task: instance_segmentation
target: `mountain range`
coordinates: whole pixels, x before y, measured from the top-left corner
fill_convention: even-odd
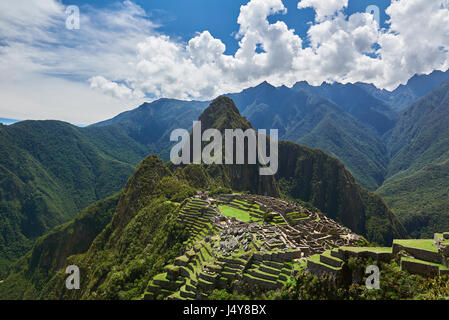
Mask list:
[[[408,83],[392,92],[381,90],[366,84],[324,84],[316,88],[301,81],[291,88],[272,86],[266,82],[238,93],[225,95],[234,101],[237,109],[256,129],[279,129],[279,138],[311,148],[295,151],[285,142],[279,146],[294,158],[301,154],[307,159],[312,158],[318,163],[328,156],[312,149],[319,149],[341,161],[330,167],[334,171],[344,170],[342,163],[360,185],[381,195],[411,235],[424,236],[449,226],[447,195],[449,191],[447,147],[448,85],[449,72],[435,72],[426,76],[415,76]],[[8,126],[0,126],[0,215],[2,231],[0,241],[0,277],[4,276],[12,262],[30,249],[35,239],[60,224],[74,218],[78,212],[90,204],[119,192],[138,163],[149,154],[157,154],[167,162],[172,144],[168,141],[171,131],[177,128],[189,129],[211,103],[210,101],[183,101],[171,99],[160,99],[119,115],[114,118],[83,128],[57,121],[24,121]],[[303,190],[283,195],[310,202],[334,218],[338,218],[368,237],[365,220],[352,221],[333,200],[320,196],[321,192],[335,193],[342,187],[338,179],[306,193],[297,181],[287,181],[297,173],[295,167],[284,168],[281,163],[280,175],[276,179],[292,190]],[[392,237],[392,232],[376,230],[372,232],[383,237],[369,236],[372,240],[388,242]],[[316,173],[307,181],[315,186],[327,176],[315,177],[324,167],[317,166]],[[356,203],[370,201],[372,195],[362,193]],[[381,206],[381,212],[390,212]]]
[[[12,272],[0,287],[0,297],[12,299],[124,299],[138,298],[144,291],[150,279],[156,275],[166,263],[176,257],[185,245],[186,231],[177,219],[178,209],[186,199],[199,191],[213,194],[234,191],[240,192],[249,191],[255,194],[281,196],[323,213],[371,240],[380,243],[391,243],[394,237],[403,237],[406,233],[399,221],[378,196],[359,186],[340,161],[327,155],[323,152],[300,146],[290,142],[281,142],[279,146],[280,167],[276,176],[258,177],[256,165],[202,165],[194,164],[175,166],[169,162],[165,163],[155,155],[151,155],[143,160],[118,194],[100,201],[84,210],[74,220],[53,230],[36,241],[32,250],[14,265]],[[212,128],[222,131],[229,128],[252,129],[252,124],[242,117],[231,99],[223,96],[215,99],[199,118],[204,125],[204,129]],[[80,266],[84,283],[82,290],[67,291],[63,285],[65,267],[71,264]]]

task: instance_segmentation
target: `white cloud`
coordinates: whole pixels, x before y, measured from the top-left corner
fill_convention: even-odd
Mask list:
[[[348,0],[324,0],[326,1],[320,0],[301,0],[298,5],[298,9],[309,8],[309,7],[314,9],[316,13],[316,21],[322,21],[332,17],[339,11],[348,6]]]
[[[387,12],[390,18],[388,29],[379,29],[371,14],[355,13],[346,17],[343,9],[348,6],[348,0],[303,0],[298,3],[298,9],[312,7],[316,12],[316,18],[308,32],[309,47],[303,47],[304,41],[280,19],[270,24],[268,17],[274,14],[283,14],[287,12],[282,0],[251,0],[239,10],[237,39],[240,45],[234,55],[227,55],[225,44],[205,29],[186,43],[159,33],[142,8],[128,1],[100,10],[88,6],[81,8],[81,29],[77,31],[65,30],[65,9],[55,0],[17,0],[10,3],[0,3],[0,71],[3,81],[37,97],[43,86],[53,86],[57,80],[61,80],[60,92],[31,101],[15,98],[0,86],[0,94],[7,97],[7,105],[20,106],[21,111],[36,117],[48,110],[64,109],[66,116],[60,119],[70,119],[84,115],[87,123],[107,118],[66,108],[56,96],[65,96],[67,100],[82,100],[84,107],[86,99],[94,99],[98,110],[104,110],[110,105],[130,107],[142,101],[143,95],[151,98],[210,99],[220,94],[238,91],[266,80],[275,85],[290,85],[303,80],[318,85],[324,81],[353,82],[370,82],[381,88],[393,89],[417,73],[428,73],[434,70],[447,70],[449,66],[449,0],[393,0]],[[33,86],[27,79],[39,81],[39,86]],[[4,117],[6,108],[2,107],[1,113]],[[20,108],[11,108],[11,114]],[[68,89],[71,83],[76,90]]]
[[[352,14],[347,20],[341,13],[332,19],[312,26],[308,33],[311,43],[311,47],[297,56],[295,67],[299,76],[313,84],[319,85],[322,81],[329,81],[348,82],[363,81],[374,82],[382,71],[379,67],[379,60],[375,58],[370,58],[367,54],[375,55],[375,51],[371,46],[377,42],[379,34],[376,23],[370,14],[363,13]]]
[[[89,79],[91,88],[99,90],[101,92],[108,94],[113,97],[120,99],[126,99],[143,98],[142,94],[137,93],[126,86],[118,84],[114,82],[108,80],[101,76],[96,76]]]
[[[138,45],[138,61],[135,65],[135,81],[129,83],[134,89],[160,97],[169,97],[185,99],[209,99],[221,94],[240,90],[266,80],[275,85],[291,85],[302,80],[318,85],[325,81],[352,82],[370,82],[381,88],[393,89],[417,73],[428,73],[436,69],[444,70],[448,68],[448,17],[447,0],[440,0],[430,6],[426,0],[394,0],[387,12],[391,17],[391,29],[380,30],[372,15],[365,13],[355,13],[348,17],[342,11],[348,4],[348,0],[304,0],[298,3],[298,8],[312,7],[317,13],[315,22],[307,33],[311,46],[303,49],[303,40],[281,20],[271,24],[268,20],[269,15],[287,13],[282,0],[253,0],[242,7],[237,21],[240,26],[237,35],[240,46],[234,55],[224,55],[226,47],[219,39],[215,39],[208,30],[200,33],[186,44],[173,40],[166,36],[151,36]]]
[[[136,59],[136,46],[154,31],[155,26],[147,19],[143,10],[131,2],[127,1],[116,4],[106,9],[100,10],[87,6],[81,7],[81,30],[68,30],[65,26],[66,15],[65,8],[58,0],[17,0],[13,2],[0,1],[0,70],[1,78],[0,97],[2,101],[0,115],[22,119],[46,119],[52,116],[46,111],[53,110],[55,118],[80,123],[89,123],[102,120],[106,117],[95,111],[100,110],[109,115],[108,105],[114,113],[134,106],[142,101],[140,94],[128,88],[129,93],[124,85],[100,84],[95,77],[101,75],[111,80],[122,82],[123,79],[132,79],[134,75],[130,70],[130,63]],[[88,83],[89,79],[96,79],[93,87],[106,89],[94,93]],[[21,88],[23,95],[11,95],[7,88]],[[78,104],[76,108],[72,108],[72,100],[83,102]],[[23,94],[39,98],[37,99],[24,99]],[[53,92],[47,96],[43,96],[42,92]],[[89,98],[96,103],[86,103]],[[66,103],[61,103],[64,96]],[[114,108],[121,104],[121,109]],[[79,112],[83,107],[85,112]],[[64,112],[54,112],[59,109]]]
[[[270,14],[285,13],[286,10],[281,0],[252,0],[247,5],[242,6],[238,21],[240,28],[238,34],[239,48],[233,56],[224,54],[226,48],[222,41],[213,37],[208,31],[201,32],[186,44],[180,43],[171,39],[167,36],[151,36],[138,45],[138,61],[135,66],[136,80],[130,84],[137,90],[155,95],[157,97],[168,97],[184,99],[210,99],[217,95],[237,90],[260,83],[262,79],[277,83],[282,75],[288,75],[292,70],[296,52],[300,51],[302,47],[302,41],[285,23],[280,21],[270,24],[267,19]],[[264,52],[257,52],[258,45],[262,48]]]
[[[216,62],[225,51],[226,48],[222,41],[218,39],[214,39],[208,31],[205,31],[189,41],[187,48],[187,50],[190,55],[190,57],[196,66],[200,66],[204,64],[212,63]]]
[[[88,83],[82,82],[76,82],[64,79],[34,74],[28,74],[23,77],[17,77],[13,82],[6,78],[0,77],[1,99],[1,116],[14,119],[37,119],[41,120],[54,119],[67,121],[74,124],[83,125],[110,118],[127,109],[135,108],[136,104],[127,100],[117,99],[94,90],[90,89]],[[20,82],[20,86],[16,85]]]
[[[387,13],[390,17],[390,28],[389,32],[382,33],[379,38],[379,44],[382,48],[379,50],[384,66],[384,85],[388,87],[393,87],[399,83],[405,83],[407,75],[412,75],[416,73],[429,73],[435,70],[446,70],[449,66],[448,54],[449,46],[449,0],[428,1],[424,0],[413,0],[403,1],[393,0],[391,6],[387,9]]]

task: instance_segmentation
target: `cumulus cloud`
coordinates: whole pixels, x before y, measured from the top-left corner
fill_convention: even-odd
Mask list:
[[[90,86],[92,89],[96,89],[101,92],[106,93],[114,97],[121,99],[132,99],[136,97],[141,98],[144,96],[140,93],[136,93],[125,85],[121,85],[114,82],[108,80],[101,76],[95,76],[90,79]]]
[[[384,65],[384,81],[383,85],[387,87],[392,87],[396,86],[398,82],[404,83],[407,75],[412,75],[416,73],[429,73],[435,70],[446,70],[449,66],[448,54],[449,46],[449,0],[443,0],[435,1],[415,0],[403,1],[393,0],[391,5],[386,12],[390,17],[390,30],[381,34],[378,41],[380,46],[378,53],[381,57]]]
[[[63,115],[57,119],[81,123],[90,123],[112,116],[126,108],[130,108],[143,101],[138,93],[133,90],[129,93],[124,85],[119,85],[112,91],[113,84],[100,83],[98,76],[122,83],[126,83],[125,79],[133,79],[134,71],[130,72],[130,63],[136,60],[136,46],[158,27],[148,20],[143,9],[129,1],[115,4],[101,10],[88,6],[81,7],[81,28],[77,30],[67,30],[65,22],[67,18],[66,8],[57,0],[17,0],[13,2],[0,1],[0,80],[0,94],[2,101],[0,112],[3,117],[42,119],[53,118],[47,111],[52,110],[53,115]],[[19,89],[24,93],[11,95],[10,87]],[[93,85],[96,89],[94,94],[88,79],[97,79]],[[79,101],[78,108],[72,108],[72,101]],[[24,99],[24,94],[30,97],[40,97],[37,99]],[[52,92],[44,96],[42,92]],[[79,112],[83,107],[85,112]]]
[[[247,5],[242,6],[238,21],[240,28],[237,34],[239,42],[239,48],[234,55],[224,55],[226,47],[222,41],[213,37],[209,31],[203,31],[186,43],[180,43],[163,35],[149,37],[138,45],[138,61],[135,65],[136,79],[131,84],[135,89],[143,92],[150,93],[156,97],[170,97],[184,99],[209,99],[219,94],[238,90],[259,83],[261,79],[279,83],[290,77],[296,53],[302,49],[302,40],[283,22],[269,23],[268,15],[279,13],[285,13],[286,9],[281,0],[252,0]],[[255,49],[262,48],[261,52]]]
[[[348,0],[325,0],[327,1],[319,0],[301,0],[298,5],[298,9],[309,8],[309,7],[314,9],[316,13],[316,21],[322,21],[329,18],[333,16],[339,11],[348,6]]]
[[[205,64],[212,63],[216,62],[221,56],[225,51],[226,48],[222,41],[218,39],[214,39],[211,34],[207,30],[189,41],[187,48],[190,57],[196,66],[200,66]]]
[[[387,11],[390,17],[390,29],[380,29],[372,15],[367,13],[356,13],[346,16],[342,10],[348,6],[348,0],[303,0],[297,4],[299,9],[310,7],[316,11],[316,17],[307,34],[310,46],[303,48],[303,40],[281,20],[270,24],[268,17],[275,14],[283,14],[287,12],[282,0],[252,0],[241,8],[237,21],[239,25],[237,36],[239,47],[234,55],[225,55],[226,46],[222,41],[213,37],[209,31],[203,31],[185,44],[163,35],[152,36],[139,43],[134,81],[129,82],[132,88],[156,97],[170,97],[184,99],[209,99],[221,94],[240,90],[266,80],[275,85],[292,86],[295,82],[305,80],[317,86],[325,81],[332,82],[369,82],[379,87],[391,90],[404,83],[416,73],[428,73],[434,70],[445,70],[449,67],[448,60],[449,37],[447,37],[449,25],[448,0],[438,0],[431,4],[424,0],[394,0]]]
[[[311,26],[308,32],[310,40],[311,46],[298,55],[295,66],[296,74],[301,76],[310,83],[318,85],[324,81],[336,81],[344,83],[358,81],[376,82],[377,78],[382,79],[382,67],[379,65],[380,59],[371,57],[376,54],[372,44],[377,42],[379,34],[376,23],[371,15],[364,13],[357,13],[352,15],[347,19],[341,14],[330,20]]]
[[[415,74],[429,73],[434,70],[446,71],[449,67],[449,0],[393,0],[387,10],[389,18],[387,29],[380,29],[371,13],[344,14],[349,0],[303,0],[298,3],[298,10],[311,7],[317,14],[307,33],[307,39],[303,39],[280,18],[288,11],[281,0],[252,0],[240,8],[236,37],[239,44],[235,54],[226,54],[226,45],[207,30],[202,30],[186,43],[160,33],[142,8],[127,0],[102,10],[87,6],[82,8],[81,30],[77,32],[64,30],[64,7],[56,0],[30,0],[27,11],[22,0],[17,0],[7,5],[0,2],[0,71],[2,78],[21,86],[19,74],[48,79],[64,78],[65,83],[72,81],[94,91],[105,99],[104,106],[111,105],[110,99],[128,106],[148,98],[210,99],[224,93],[235,92],[260,83],[266,80],[274,85],[291,85],[303,79],[316,86],[325,81],[350,82],[370,82],[378,87],[391,90],[404,83]],[[269,16],[278,15],[277,21],[271,23]],[[37,14],[41,19],[31,18]]]

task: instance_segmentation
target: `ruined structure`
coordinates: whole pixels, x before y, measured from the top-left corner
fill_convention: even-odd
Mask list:
[[[361,238],[342,226],[318,212],[313,212],[295,203],[265,196],[228,194],[213,196],[200,192],[194,197],[186,200],[180,205],[178,221],[184,225],[189,234],[189,238],[185,243],[185,254],[175,259],[174,263],[165,267],[165,272],[153,278],[148,285],[144,298],[149,299],[163,298],[174,299],[205,299],[214,289],[229,289],[241,292],[274,290],[283,287],[297,269],[304,267],[306,258],[338,246],[355,246]]]
[[[401,270],[414,274],[418,274],[424,276],[436,276],[449,275],[449,261],[448,257],[449,239],[449,233],[434,234],[434,239],[412,239],[394,240],[392,247],[383,248],[381,247],[342,247],[333,249],[310,257],[307,262],[307,269],[312,273],[318,276],[325,275],[338,281],[343,276],[345,265],[351,257],[368,259],[370,257],[373,261],[388,262],[395,258],[400,259]]]

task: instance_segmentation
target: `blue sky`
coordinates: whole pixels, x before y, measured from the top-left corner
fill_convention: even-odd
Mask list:
[[[191,39],[198,32],[209,30],[213,36],[222,40],[226,45],[227,49],[226,54],[234,54],[238,48],[238,41],[234,36],[238,29],[237,19],[239,12],[241,6],[247,4],[249,0],[244,1],[234,0],[187,0],[139,0],[134,2],[144,8],[152,20],[161,24],[159,31],[174,37],[179,37],[185,41]],[[268,21],[272,22],[279,20],[285,21],[289,27],[295,29],[296,33],[303,38],[306,38],[307,32],[316,14],[312,8],[297,10],[298,0],[284,0],[283,2],[288,11],[286,15],[282,14],[278,14],[270,17]],[[381,26],[386,27],[387,16],[385,10],[391,2],[390,0],[350,0],[349,5],[345,12],[350,15],[356,12],[365,12],[368,5],[375,5],[379,7],[380,11]],[[111,0],[105,0],[88,1],[84,0],[65,0],[62,2],[68,5],[74,4],[81,7],[86,4],[99,8],[111,6]]]
[[[267,81],[276,86],[290,86],[299,81],[306,81],[312,85],[336,82],[345,83],[364,82],[373,84],[379,88],[393,90],[416,74],[428,74],[435,70],[447,71],[449,65],[449,0],[271,0],[153,0],[149,1],[137,0],[16,0],[0,2],[0,97],[2,101],[0,117],[19,119],[54,119],[86,124],[106,119],[133,108],[144,102],[164,97],[188,100],[209,100],[221,94],[240,91]],[[68,5],[77,5],[80,10],[80,29],[70,29],[66,27],[70,18],[66,11]],[[366,8],[371,5],[378,6],[380,11],[380,27]]]

